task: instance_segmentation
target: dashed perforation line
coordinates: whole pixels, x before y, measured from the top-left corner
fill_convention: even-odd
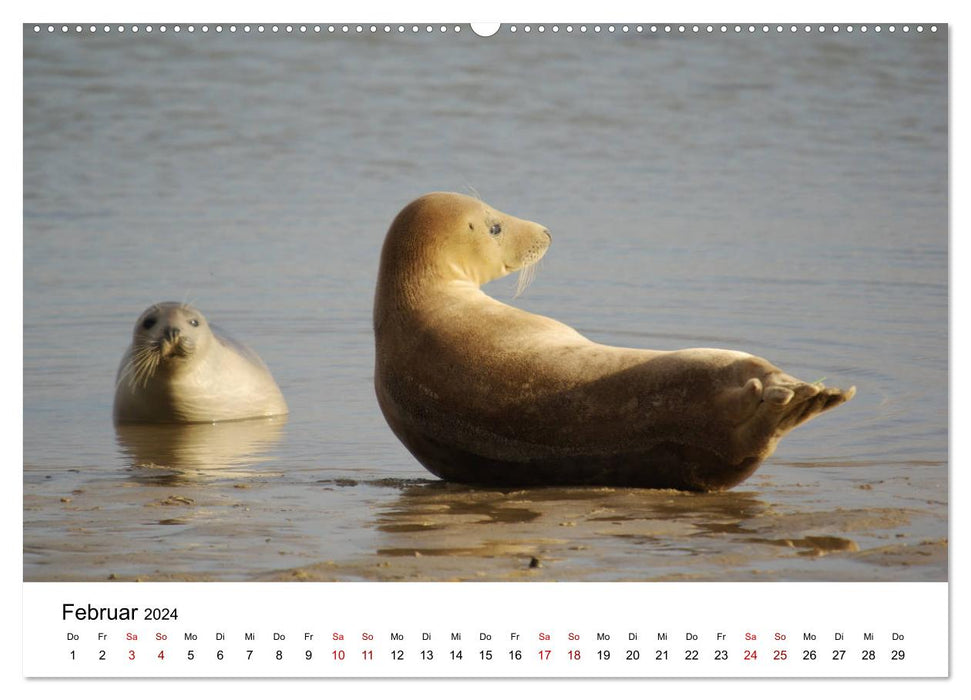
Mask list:
[[[33,24],[32,29],[34,34],[164,34],[168,33],[305,35],[312,34],[363,35],[380,34],[456,34],[465,31],[477,32],[459,25],[405,24],[165,24],[158,25],[93,24]],[[753,24],[511,24],[501,26],[498,33],[517,34],[648,34],[671,35],[738,34],[826,34],[909,33],[938,32],[938,25],[909,24],[899,25]]]

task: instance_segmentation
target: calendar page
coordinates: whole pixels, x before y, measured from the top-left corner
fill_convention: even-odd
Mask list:
[[[532,679],[638,683],[700,679],[871,679],[900,691],[889,679],[948,679],[952,672],[949,572],[950,71],[952,27],[946,22],[652,22],[647,8],[631,9],[626,21],[403,21],[404,11],[363,22],[108,21],[79,7],[60,19],[22,19],[23,139],[23,676],[31,689],[61,691],[52,679],[158,681],[276,679],[364,682],[368,679]]]

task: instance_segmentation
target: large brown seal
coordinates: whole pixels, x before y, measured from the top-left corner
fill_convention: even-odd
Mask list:
[[[255,352],[209,324],[200,311],[190,305],[167,302],[152,305],[140,316],[133,330],[132,342],[122,358],[116,378],[114,417],[118,423],[192,423],[237,420],[286,414],[288,410],[282,394],[266,366]]]
[[[763,359],[745,353],[718,349],[691,349],[669,352],[611,347],[592,342],[564,324],[498,302],[478,289],[485,282],[533,265],[546,251],[552,238],[543,226],[504,214],[474,198],[452,193],[431,193],[407,205],[393,221],[383,246],[374,307],[376,354],[375,383],[378,402],[392,430],[419,461],[434,474],[452,481],[502,485],[589,484],[706,490],[728,489],[752,474],[785,433],[819,413],[849,400],[856,393],[796,380]]]

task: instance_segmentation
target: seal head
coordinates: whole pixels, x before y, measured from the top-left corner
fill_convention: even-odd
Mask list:
[[[550,231],[541,225],[505,214],[474,198],[454,193],[432,193],[416,200],[403,209],[392,224],[383,247],[376,300],[376,318],[391,312],[386,303],[396,306],[426,289],[443,285],[479,287],[488,282],[516,271],[527,274],[546,252],[551,242]]]
[[[187,423],[242,419],[287,414],[287,408],[283,396],[262,360],[252,350],[210,325],[199,310],[189,305],[164,301],[145,310],[135,323],[131,343],[122,359],[116,378],[114,412],[115,422],[150,422]]]

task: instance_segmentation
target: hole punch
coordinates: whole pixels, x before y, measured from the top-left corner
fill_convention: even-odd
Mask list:
[[[488,37],[492,36],[498,32],[501,25],[498,23],[472,23],[471,26],[473,32],[480,37]]]

